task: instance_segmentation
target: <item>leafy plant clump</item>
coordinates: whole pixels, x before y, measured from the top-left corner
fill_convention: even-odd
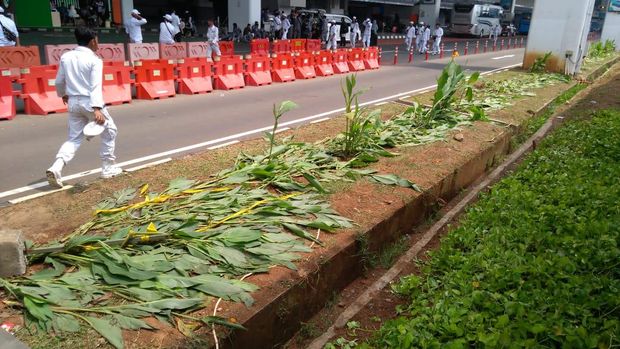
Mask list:
[[[546,139],[515,173],[498,184],[473,207],[469,209],[460,226],[449,234],[427,262],[421,264],[423,274],[403,277],[393,289],[411,300],[410,306],[401,309],[401,316],[384,324],[374,340],[360,347],[395,348],[465,348],[480,347],[575,348],[610,348],[619,346],[620,320],[620,273],[617,267],[620,260],[620,211],[618,207],[620,163],[620,111],[606,111],[597,113],[591,120],[570,122]]]
[[[537,57],[534,62],[530,69],[531,74],[532,73],[543,73],[546,71],[546,67],[549,60],[552,55],[552,51],[546,53],[542,56]]]
[[[607,57],[616,51],[616,46],[614,40],[606,40],[604,43],[600,41],[594,43],[590,46],[588,54],[588,58],[592,59],[603,58]]]

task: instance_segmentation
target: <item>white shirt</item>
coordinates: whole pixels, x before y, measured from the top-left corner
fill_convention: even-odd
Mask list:
[[[358,33],[360,31],[359,24],[358,22],[353,22],[351,25],[351,32],[356,33]]]
[[[290,29],[291,25],[289,20],[290,19],[286,18],[282,21],[282,26],[284,30],[286,30]]]
[[[495,27],[494,30],[495,35],[497,36],[501,35],[502,30],[501,25],[500,27],[499,25]]]
[[[276,16],[275,18],[274,16],[275,30],[280,30],[282,25],[282,22],[279,16]]]
[[[444,32],[442,28],[440,27],[436,29],[435,28],[434,34],[437,38],[441,38],[444,34]]]
[[[427,41],[431,38],[430,37],[431,33],[430,28],[426,28],[424,31],[423,39]]]
[[[89,48],[82,46],[78,47],[65,53],[61,57],[55,83],[58,96],[62,97],[66,95],[70,97],[80,96],[89,97],[90,101],[89,107],[95,107],[104,108],[104,102],[102,92],[103,64],[102,60]]]
[[[17,36],[15,37],[19,37],[19,33],[14,22],[9,18],[5,16],[2,14],[0,14],[0,21],[5,28],[12,32]],[[0,47],[7,46],[15,46],[17,42],[7,40],[2,30],[0,28]]]
[[[406,37],[411,39],[415,37],[416,29],[414,26],[410,26],[408,30],[407,29]]]
[[[331,24],[331,26],[329,30],[329,39],[335,39],[337,35],[337,25],[335,24]]]
[[[364,25],[364,36],[370,36],[371,34],[372,26],[372,22],[368,20],[363,23]]]
[[[209,26],[207,33],[207,39],[209,42],[216,43],[219,41],[219,29],[214,25],[210,27]]]
[[[147,23],[147,20],[143,18],[141,20],[135,19],[137,18],[132,17],[129,21],[126,26],[127,31],[130,37],[131,42],[141,42],[143,39],[141,26]]]
[[[179,16],[175,14],[171,14],[172,19],[172,23],[175,27],[180,28],[180,20]]]
[[[175,43],[174,39],[174,35],[175,35],[179,32],[179,28],[174,26],[172,23],[165,21],[160,23],[160,25],[159,42],[165,44],[173,44]]]

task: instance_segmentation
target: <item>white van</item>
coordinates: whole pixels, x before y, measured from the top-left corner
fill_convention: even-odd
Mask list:
[[[346,35],[346,41],[350,43],[350,38],[351,32],[350,30],[352,21],[350,17],[344,15],[334,14],[329,14],[324,11],[326,10],[318,9],[305,9],[297,11],[302,14],[312,14],[315,16],[321,15],[325,15],[326,19],[330,22],[333,20],[335,21],[337,26],[336,31],[337,41],[340,41],[340,24],[343,17],[348,25],[348,31]]]

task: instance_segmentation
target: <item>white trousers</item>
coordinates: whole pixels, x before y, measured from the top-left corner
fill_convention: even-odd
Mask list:
[[[219,46],[220,45],[216,42],[212,43],[208,43],[207,48],[207,58],[211,59],[214,51],[216,56],[221,56],[221,52]]]
[[[350,37],[351,47],[354,48],[355,48],[357,36],[357,33],[355,33],[351,32]]]
[[[440,53],[440,51],[441,37],[437,36],[433,44],[433,48],[432,52],[435,53]]]
[[[337,49],[337,38],[335,37],[327,41],[326,47],[326,51],[327,50],[333,49],[333,50]]]
[[[366,36],[367,35],[363,36],[362,43],[363,41],[363,47],[366,48],[370,47],[370,39],[371,39],[370,35]]]
[[[68,106],[69,117],[68,120],[68,137],[67,141],[63,143],[55,157],[62,159],[65,164],[72,160],[76,152],[80,146],[84,138],[83,129],[89,121],[94,121],[94,110],[89,106],[91,98],[81,96],[79,97],[69,97]],[[104,161],[114,161],[115,157],[114,153],[115,149],[115,139],[117,135],[117,128],[107,109],[103,107],[102,112],[106,120],[105,128],[101,136],[100,158]]]
[[[281,39],[283,40],[287,39],[288,29],[283,29],[282,34],[282,35]]]
[[[420,44],[420,51],[421,53],[425,53],[427,51],[428,47],[428,40],[423,39]]]
[[[413,38],[409,37],[405,37],[405,45],[407,48],[407,52],[411,49],[412,41]]]

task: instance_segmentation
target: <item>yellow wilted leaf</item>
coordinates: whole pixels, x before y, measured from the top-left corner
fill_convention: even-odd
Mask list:
[[[190,194],[200,193],[204,191],[203,189],[189,189],[184,191],[181,193]]]
[[[157,231],[157,229],[153,222],[151,222],[147,227],[146,231],[152,233],[156,233]]]
[[[143,185],[140,189],[140,195],[143,196],[146,194],[149,188],[149,184],[147,183]]]

